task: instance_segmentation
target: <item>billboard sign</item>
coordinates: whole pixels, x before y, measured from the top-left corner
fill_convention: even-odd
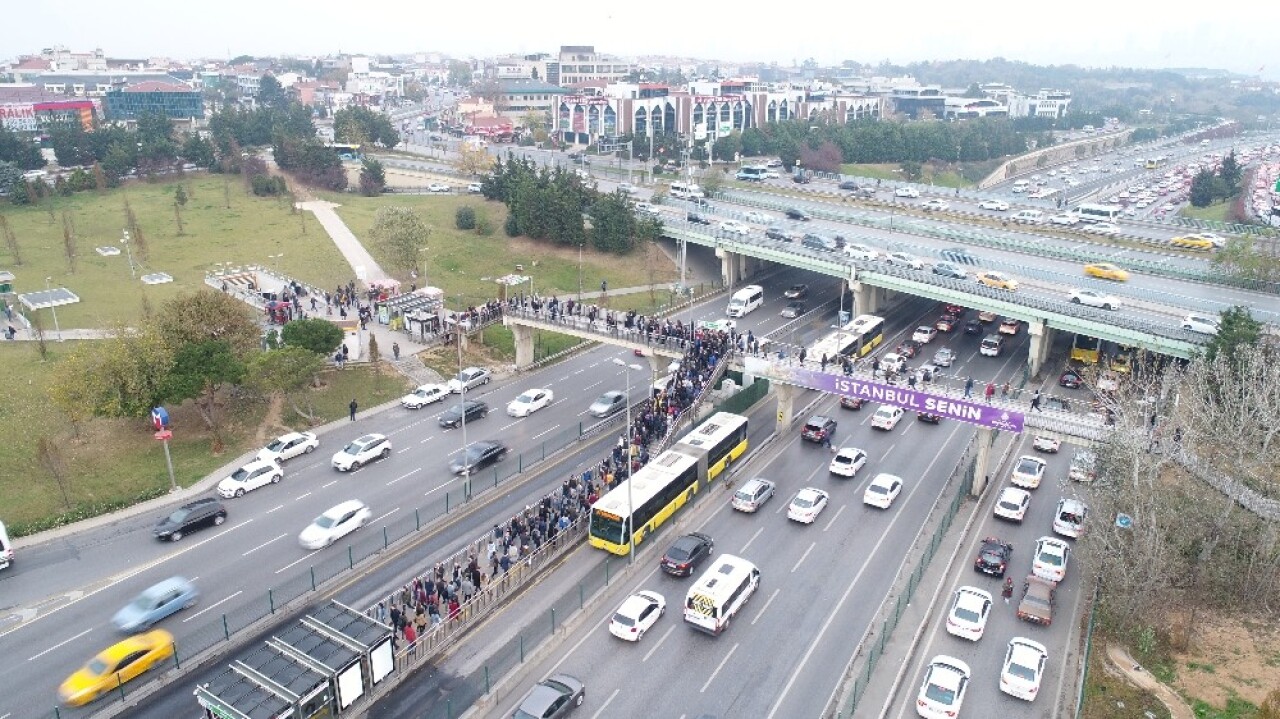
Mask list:
[[[28,103],[7,103],[0,105],[0,124],[11,131],[34,132],[38,129],[34,104]]]

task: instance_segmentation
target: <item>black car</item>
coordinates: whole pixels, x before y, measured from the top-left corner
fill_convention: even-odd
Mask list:
[[[810,215],[803,210],[796,208],[790,208],[785,211],[785,216],[789,219],[800,221],[807,221],[811,219]]]
[[[712,554],[714,550],[714,542],[711,537],[702,533],[694,532],[685,535],[676,540],[669,548],[660,560],[660,566],[665,572],[674,576],[686,577],[692,574],[700,563]]]
[[[968,265],[975,265],[980,264],[979,258],[971,253],[966,247],[953,247],[944,249],[939,251],[939,255],[946,260],[957,264]]]
[[[455,428],[460,426],[464,420],[468,423],[484,418],[490,411],[486,403],[476,400],[467,400],[459,405],[455,405],[441,414],[439,418],[440,427]]]
[[[974,564],[974,570],[992,576],[1003,577],[1013,550],[1012,544],[1006,543],[995,537],[987,537],[983,539]]]
[[[860,188],[856,182],[850,180],[846,180],[839,183],[837,188],[841,190],[852,191],[856,191]]]
[[[1083,379],[1078,373],[1073,370],[1067,370],[1060,375],[1059,382],[1060,386],[1072,389],[1079,389],[1083,384]]]
[[[975,319],[966,321],[964,329],[965,334],[982,336],[984,333],[984,328],[981,322]]]
[[[788,299],[801,299],[807,296],[809,289],[807,284],[796,284],[784,291],[784,297]]]
[[[940,423],[942,419],[941,415],[925,412],[917,412],[917,417],[918,421],[936,424]]]
[[[792,301],[782,310],[781,315],[787,318],[795,318],[803,315],[806,311],[806,304],[801,301]]]
[[[810,177],[802,173],[798,173],[793,176],[793,182],[797,184],[810,184]]]
[[[499,443],[490,441],[480,441],[468,445],[462,454],[451,461],[450,468],[454,474],[471,474],[482,469],[487,466],[503,459],[508,451],[507,447]]]
[[[208,498],[194,501],[182,506],[160,521],[152,531],[158,540],[178,541],[185,535],[202,528],[221,525],[225,522],[227,515],[224,505],[216,499]]]
[[[839,403],[839,406],[844,409],[856,410],[860,410],[864,404],[864,400],[861,398],[845,396],[841,396]]]
[[[837,425],[835,420],[821,415],[817,415],[810,418],[805,424],[802,429],[801,435],[803,439],[814,442],[822,442],[833,435]]]
[[[686,218],[687,222],[695,224],[699,224],[708,225],[712,224],[711,219],[698,213],[692,212],[688,212]]]
[[[770,227],[765,230],[764,234],[767,239],[770,239],[782,241],[791,241],[791,236],[785,229],[777,227]]]
[[[958,279],[966,279],[967,275],[963,270],[948,262],[939,262],[934,265],[932,271],[934,274],[946,277]]]

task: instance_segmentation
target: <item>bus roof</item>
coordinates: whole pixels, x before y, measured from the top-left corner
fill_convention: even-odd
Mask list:
[[[756,568],[754,564],[747,560],[733,555],[723,554],[712,558],[712,564],[689,590],[688,596],[697,594],[713,598],[718,605],[728,598],[738,587],[745,576]]]
[[[879,322],[884,322],[883,317],[869,314],[864,314],[856,317],[841,329],[851,332],[860,332]]]
[[[700,450],[705,447],[714,445],[737,429],[741,424],[746,423],[747,419],[741,415],[725,412],[719,412],[706,420],[694,430],[680,439],[677,445],[690,445]]]
[[[681,474],[691,467],[697,465],[698,459],[673,449],[665,452],[654,458],[630,478],[618,484],[610,491],[598,500],[592,507],[620,517],[629,517],[631,507],[641,507],[665,488],[672,478]],[[631,483],[630,494],[627,487],[628,482]]]

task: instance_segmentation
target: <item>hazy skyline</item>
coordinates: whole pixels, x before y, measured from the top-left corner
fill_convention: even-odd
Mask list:
[[[648,16],[600,3],[570,4],[549,12],[544,4],[495,0],[485,3],[426,3],[391,0],[368,7],[329,0],[256,2],[228,0],[205,6],[179,6],[159,0],[63,0],[57,3],[27,3],[10,8],[0,31],[0,58],[11,58],[59,45],[80,52],[101,48],[111,57],[227,58],[244,55],[394,54],[437,51],[460,57],[558,50],[560,45],[594,45],[598,51],[621,56],[674,55],[738,62],[761,61],[789,64],[811,57],[823,65],[849,60],[865,63],[1004,58],[1038,64],[1073,64],[1091,67],[1209,67],[1273,79],[1280,76],[1280,67],[1270,67],[1271,34],[1280,11],[1263,3],[1250,18],[1090,0],[1052,6],[1005,0],[962,6],[940,0],[831,6],[810,2],[799,6],[789,29],[777,4],[754,1],[678,6],[678,15],[665,5],[643,4]]]

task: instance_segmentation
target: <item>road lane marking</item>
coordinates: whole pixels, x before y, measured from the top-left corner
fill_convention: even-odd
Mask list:
[[[285,566],[278,570],[276,570],[275,574],[279,574],[291,568],[304,561],[311,556],[309,554]]]
[[[418,472],[423,468],[418,467],[403,475],[387,482],[387,487]]]
[[[755,625],[765,612],[779,593],[781,589],[775,589],[773,592],[752,621],[750,625]]]
[[[64,641],[28,658],[28,661],[33,661],[91,632],[93,629],[91,628],[80,633]]]
[[[183,624],[197,618],[206,612],[211,610],[243,593],[243,590],[239,590],[234,593],[218,601],[183,619]]]
[[[651,649],[646,653],[642,659],[642,663],[648,661],[651,656],[655,653],[662,644],[670,635],[675,629],[674,623],[653,645]]]
[[[399,511],[400,507],[396,507],[396,508],[387,512],[371,521],[371,524],[376,523],[381,520]]]
[[[246,551],[242,553],[242,557],[250,554],[288,535],[283,533],[276,537]]]
[[[796,563],[791,570],[791,573],[795,573],[816,545],[816,542],[813,542],[805,551],[800,558]]]
[[[311,492],[307,492],[297,497],[295,497],[295,501],[301,500],[311,495]]]
[[[741,644],[735,644],[728,652],[700,690],[700,693],[705,693],[710,684],[716,677],[721,670],[725,665],[732,655]]]
[[[763,531],[763,527],[760,527],[744,545],[740,551],[740,553],[745,553],[747,549],[751,544]]]
[[[274,512],[286,506],[282,504],[275,507],[271,509],[266,511],[265,514],[269,514]]]
[[[432,440],[436,436],[432,435],[425,438],[420,441],[420,444],[424,444]]]
[[[829,530],[833,526],[840,515],[843,512],[847,505],[841,505],[834,516],[830,520],[827,525],[822,531],[825,532]]]
[[[499,429],[499,433],[505,431],[513,427],[520,422],[518,419],[512,422],[505,426]]]
[[[592,719],[597,719],[601,716],[612,701],[619,693],[621,689],[615,689],[613,693],[608,698],[601,706],[597,712],[592,715]]]
[[[337,480],[333,480],[328,483],[322,485],[322,488],[326,488],[335,484],[339,481]]]
[[[589,390],[602,384],[603,384],[603,380],[583,388],[583,390]],[[617,373],[620,374],[622,373]]]
[[[545,435],[553,431],[558,428],[553,426],[547,430],[533,437],[532,440],[536,440]]]

